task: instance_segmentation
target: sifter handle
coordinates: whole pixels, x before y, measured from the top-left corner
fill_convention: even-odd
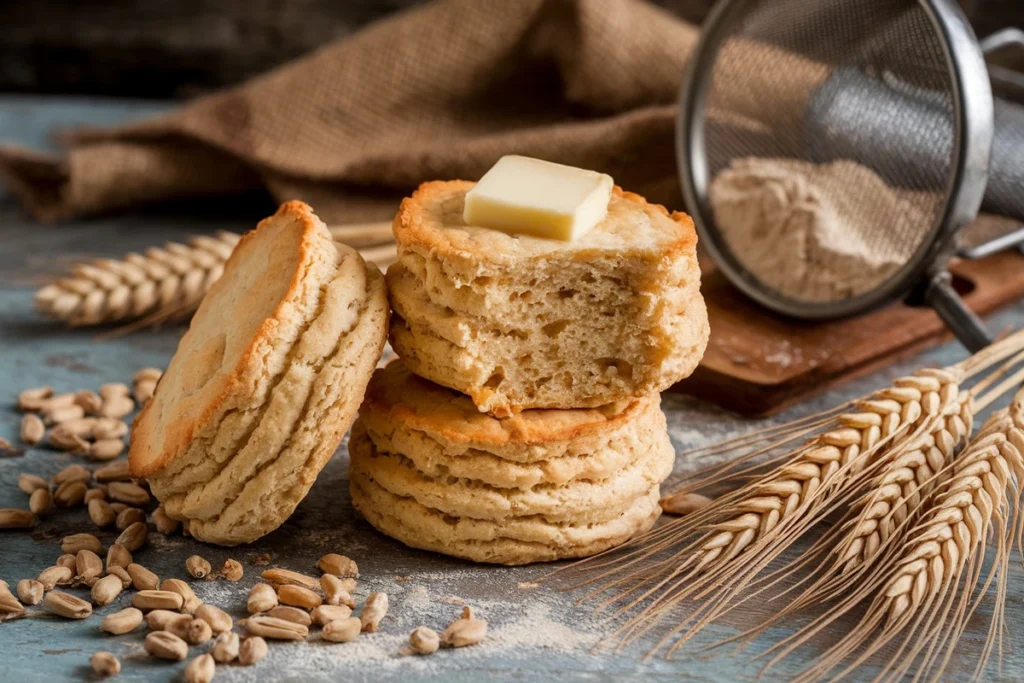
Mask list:
[[[944,270],[932,276],[924,295],[925,300],[936,312],[970,353],[975,353],[991,343],[992,339],[983,323],[964,303],[960,296],[953,287],[950,273]]]

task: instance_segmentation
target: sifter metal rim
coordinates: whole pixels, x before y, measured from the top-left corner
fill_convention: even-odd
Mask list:
[[[776,312],[802,319],[828,319],[848,316],[881,305],[911,290],[925,275],[943,271],[952,253],[954,233],[977,216],[985,191],[993,132],[993,99],[984,58],[975,35],[962,11],[953,0],[917,0],[939,35],[951,83],[954,128],[952,170],[946,189],[946,202],[915,255],[888,280],[871,291],[839,301],[809,302],[787,298],[764,285],[735,259],[714,222],[707,193],[709,183],[704,134],[704,106],[716,55],[735,25],[758,0],[719,0],[703,23],[700,40],[692,56],[682,81],[676,127],[676,154],[683,196],[702,244],[728,279],[749,297]]]

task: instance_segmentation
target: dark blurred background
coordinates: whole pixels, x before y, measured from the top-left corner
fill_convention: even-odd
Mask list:
[[[415,5],[423,0],[0,0],[0,92],[81,94],[161,98],[185,98],[241,81],[352,32],[374,20]],[[980,37],[1004,26],[1024,26],[1024,0],[963,0],[962,4]],[[697,24],[705,17],[714,0],[654,0],[659,5]]]

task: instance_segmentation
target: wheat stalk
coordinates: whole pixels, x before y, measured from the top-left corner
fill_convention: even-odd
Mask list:
[[[867,595],[875,595],[859,624],[808,667],[796,680],[817,681],[857,653],[836,678],[841,678],[885,647],[889,650],[881,679],[898,680],[915,666],[915,680],[926,678],[940,680],[956,644],[993,582],[998,588],[988,632],[974,676],[981,675],[1004,628],[1006,573],[1014,538],[1020,551],[1023,519],[1019,514],[1019,485],[1024,479],[1024,390],[1016,395],[1010,407],[994,414],[964,452],[944,470],[948,475],[925,502],[926,511],[889,563],[880,564],[869,579],[828,613],[771,651],[782,650],[768,665],[772,666],[796,647],[806,642],[828,624],[854,608]],[[995,540],[995,559],[983,578],[983,564],[989,537]]]
[[[854,403],[852,411],[835,417],[803,420],[796,433],[818,430],[804,445],[771,459],[772,469],[753,478],[756,466],[738,468],[754,454],[761,454],[792,442],[792,434],[770,429],[763,441],[746,439],[750,451],[733,462],[696,477],[683,491],[695,491],[713,483],[746,482],[692,515],[674,521],[631,542],[628,546],[575,564],[567,570],[580,579],[576,586],[593,586],[583,600],[610,593],[598,606],[602,609],[617,605],[616,615],[632,614],[610,637],[622,646],[649,634],[681,604],[688,603],[695,609],[668,628],[651,653],[673,641],[666,654],[670,654],[735,604],[759,573],[815,524],[866,488],[884,467],[928,443],[927,436],[942,430],[952,416],[961,414],[964,404],[961,383],[1024,347],[1024,333],[1018,333],[958,365],[939,370],[923,370]]]
[[[121,260],[101,259],[73,266],[70,276],[60,278],[38,290],[35,295],[35,305],[42,314],[75,327],[136,321],[134,327],[142,327],[190,317],[209,288],[222,275],[224,263],[241,236],[221,230],[214,235],[193,237],[186,244],[171,242],[162,247],[149,248],[144,254],[130,253]],[[384,266],[395,260],[395,248],[390,235],[390,223],[332,227],[331,232],[336,240],[358,247],[365,260]]]

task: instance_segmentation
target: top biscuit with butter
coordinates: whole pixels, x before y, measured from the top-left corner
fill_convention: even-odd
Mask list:
[[[351,248],[335,243],[325,225],[302,202],[289,202],[240,240],[219,278],[206,295],[151,399],[138,417],[133,430],[129,460],[132,476],[145,477],[170,517],[181,520],[194,537],[226,546],[253,541],[283,524],[304,497],[354,419],[368,381],[381,354],[386,337],[388,310],[383,277]]]
[[[503,417],[530,408],[568,408],[591,407],[642,396],[667,387],[692,373],[703,353],[709,332],[696,255],[696,235],[690,217],[647,202],[638,195],[614,188],[604,218],[575,242],[512,234],[466,224],[463,215],[466,194],[475,184],[465,181],[427,182],[403,202],[393,224],[399,260],[388,269],[387,278],[394,315],[391,330],[392,347],[414,373],[469,395],[479,410]]]

